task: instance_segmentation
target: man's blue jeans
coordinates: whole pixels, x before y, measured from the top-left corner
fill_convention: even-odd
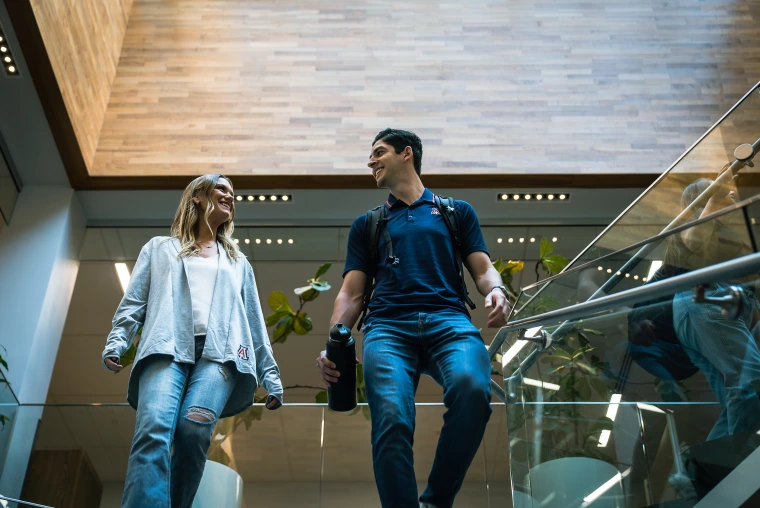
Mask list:
[[[363,352],[364,373],[372,423],[371,435],[374,471],[381,502],[384,508],[416,508],[422,500],[439,508],[450,508],[461,486],[467,470],[479,447],[490,415],[490,363],[486,348],[478,330],[465,315],[455,312],[443,312],[432,314],[421,313],[413,318],[402,320],[375,319],[364,329]],[[427,487],[419,500],[413,462],[413,442],[415,423],[414,396],[422,373],[432,376],[444,388],[444,403],[447,409]]]
[[[190,508],[201,479],[212,434],[217,419],[233,390],[237,371],[226,366],[200,358],[195,365],[174,362],[172,358],[164,355],[154,355],[144,359],[141,366],[136,426],[130,454],[122,504],[123,508]],[[172,442],[175,448],[171,453]]]
[[[707,439],[711,440],[741,432],[757,430],[760,425],[760,401],[755,387],[760,384],[760,350],[750,330],[756,302],[754,296],[744,295],[743,313],[735,319],[726,319],[721,314],[721,308],[715,304],[694,303],[692,291],[675,294],[673,305],[673,319],[677,336],[691,360],[706,376],[723,410]],[[724,295],[728,284],[718,284],[705,294],[711,297]]]

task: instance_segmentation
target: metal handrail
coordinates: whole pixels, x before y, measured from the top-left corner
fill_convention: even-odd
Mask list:
[[[491,358],[497,353],[509,333],[521,330],[579,318],[614,308],[630,305],[687,290],[698,284],[720,282],[747,274],[753,271],[760,271],[760,253],[753,253],[742,257],[724,262],[642,286],[569,306],[562,309],[551,311],[527,318],[517,320],[507,324],[498,331],[488,350]]]
[[[7,497],[0,495],[0,500],[3,500],[13,502],[20,504],[24,506],[28,506],[40,508],[55,508],[47,505],[38,504],[30,502],[12,498]]]

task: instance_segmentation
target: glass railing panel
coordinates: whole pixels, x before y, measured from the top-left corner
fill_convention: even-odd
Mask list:
[[[689,150],[589,246],[583,256],[585,260],[595,259],[613,251],[621,249],[652,236],[671,223],[683,210],[683,204],[693,198],[721,173],[729,168],[739,176],[733,181],[730,176],[726,179],[727,185],[735,187],[736,199],[746,199],[758,194],[758,169],[736,161],[738,157],[754,157],[751,145],[755,145],[755,153],[760,145],[760,94],[756,85],[739,103]],[[717,199],[710,205],[716,209],[729,205]],[[695,132],[695,142],[699,134]],[[746,145],[741,149],[737,150],[741,145]]]
[[[325,405],[296,403],[271,412],[257,404],[246,414],[218,421],[209,454],[209,459],[226,465],[242,477],[244,501],[248,506],[287,507],[349,506],[380,507],[373,471],[370,438],[370,422],[363,407],[355,414],[333,413]],[[34,440],[34,451],[39,452],[83,450],[103,486],[101,507],[108,508],[120,505],[135,422],[135,410],[124,404],[106,405],[70,405],[20,406],[35,412],[40,421]],[[457,506],[499,506],[510,498],[508,446],[504,404],[493,404],[493,413],[480,448],[469,470],[457,500]],[[414,455],[419,492],[423,491],[431,468],[445,410],[442,404],[417,404]]]
[[[513,403],[506,405],[515,506],[599,506],[638,507],[678,501],[680,506],[693,506],[760,444],[760,399],[755,387],[760,387],[760,356],[756,336],[760,327],[760,305],[754,291],[759,274],[749,273],[709,285],[703,295],[689,289],[626,307],[609,308],[576,320],[554,323],[530,334],[550,333],[554,344],[541,353],[534,343],[520,341],[518,332],[512,332],[501,349],[506,391]],[[720,303],[702,302],[703,298],[722,299]]]
[[[720,212],[691,226],[687,225],[641,245],[608,254],[596,260],[569,270],[554,278],[527,287],[519,295],[510,321],[522,319],[589,300],[592,296],[596,298],[641,286],[650,281],[660,280],[718,263],[741,257],[754,252],[753,233],[748,227],[744,207],[748,213],[759,209],[760,203],[749,202],[740,208]]]

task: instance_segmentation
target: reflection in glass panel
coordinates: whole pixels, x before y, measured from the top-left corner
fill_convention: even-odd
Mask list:
[[[535,284],[524,289],[518,298],[512,320],[526,318],[581,302],[630,289],[747,255],[753,252],[753,235],[747,226],[743,208],[722,213],[698,225],[687,227],[644,245],[605,255],[601,258],[565,272],[555,279]],[[760,205],[749,205],[750,209]]]
[[[506,390],[515,402],[506,406],[516,507],[519,499],[549,507],[590,505],[638,507],[677,500],[692,507],[746,458],[760,443],[760,399],[755,387],[760,385],[760,351],[756,342],[760,331],[760,303],[755,293],[758,274],[749,274],[620,308],[612,308],[581,319],[541,327],[554,340],[553,346],[541,354],[534,345],[520,340],[517,331],[512,333],[502,348]],[[700,257],[696,269],[708,258]]]
[[[740,199],[745,199],[758,194],[759,168],[752,166],[752,159],[760,146],[760,90],[755,86],[725,117],[679,160],[647,191],[598,238],[594,241],[584,255],[584,260],[595,259],[607,253],[621,249],[659,233],[675,219],[683,209],[683,201],[692,196],[695,188],[715,180],[725,172],[731,170],[723,178],[725,184],[715,188],[715,197],[706,207],[704,203],[697,207],[706,213],[713,212]],[[735,190],[732,200],[727,197],[729,190]]]
[[[268,411],[259,404],[237,417],[220,420],[217,424],[208,457],[230,468],[242,477],[244,498],[247,506],[288,507],[349,506],[380,507],[374,479],[370,441],[370,422],[365,415],[365,407],[353,415],[331,412],[323,405],[287,405],[276,411]],[[36,454],[83,449],[103,487],[102,508],[116,507],[120,504],[135,421],[135,411],[125,404],[95,406],[77,405],[30,406],[42,417],[35,443]],[[457,500],[457,506],[501,506],[510,499],[509,469],[506,416],[503,404],[494,404],[494,410],[481,446],[471,466]],[[414,449],[415,466],[420,492],[424,489],[432,463],[445,409],[442,404],[419,404],[417,408],[417,420]]]

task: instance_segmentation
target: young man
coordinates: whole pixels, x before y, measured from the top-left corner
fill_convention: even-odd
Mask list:
[[[481,441],[490,413],[490,361],[479,331],[471,322],[465,305],[466,295],[455,261],[454,242],[432,193],[420,181],[422,149],[421,141],[414,133],[386,128],[374,140],[368,165],[379,187],[391,190],[386,206],[387,228],[396,262],[389,260],[385,234],[380,234],[376,266],[372,266],[366,216],[362,215],[353,224],[350,232],[343,284],[335,302],[331,322],[353,327],[362,311],[365,286],[376,273],[377,284],[364,324],[363,354],[364,372],[372,424],[373,466],[382,506],[386,508],[451,507]],[[461,257],[490,310],[487,327],[497,328],[505,324],[509,305],[500,276],[491,264],[475,212],[467,202],[456,201],[454,205],[461,242]],[[413,437],[415,425],[414,396],[422,373],[432,376],[444,388],[444,402],[447,410],[427,488],[419,499],[413,464]],[[326,385],[335,382],[340,374],[322,351],[316,361]]]

